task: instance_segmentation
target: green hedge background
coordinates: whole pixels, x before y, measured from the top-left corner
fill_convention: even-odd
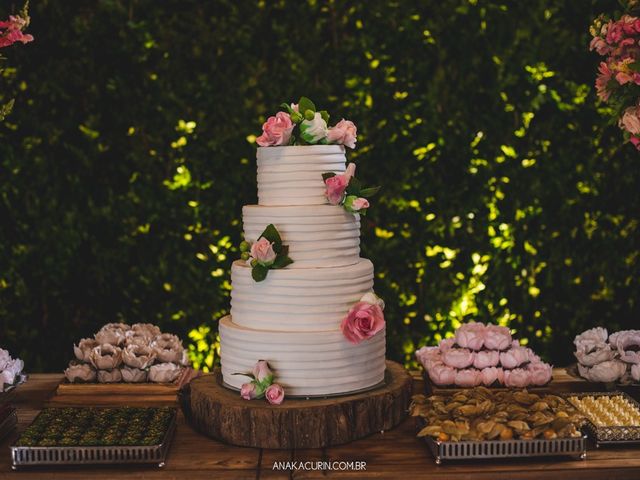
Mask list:
[[[615,1],[536,0],[324,1],[33,0],[31,8],[34,43],[5,50],[9,68],[0,82],[3,98],[16,97],[15,111],[0,128],[0,344],[26,360],[28,372],[61,370],[72,355],[72,343],[110,321],[153,322],[184,337],[198,366],[211,367],[217,360],[217,319],[229,310],[229,263],[239,255],[242,204],[256,203],[255,138],[263,121],[283,102],[307,95],[334,115],[355,120],[359,129],[358,150],[349,154],[366,183],[385,185],[362,228],[363,256],[375,260],[377,292],[387,300],[388,357],[411,364],[415,348],[434,343],[464,320],[506,323],[547,359],[558,365],[571,361],[573,335],[588,327],[600,324],[612,329],[637,326],[640,315],[640,159],[596,100],[593,86],[599,57],[588,51],[588,25],[598,13],[615,11]],[[2,5],[1,17],[22,5]]]

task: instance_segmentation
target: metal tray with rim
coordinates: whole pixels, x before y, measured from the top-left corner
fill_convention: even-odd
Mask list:
[[[592,437],[598,447],[602,445],[640,443],[640,426],[597,426],[589,419],[588,414],[572,404],[576,408],[585,416],[586,420],[584,427]],[[621,396],[634,406],[640,410],[640,404],[626,393],[617,391],[611,392],[587,392],[566,394],[565,397],[571,404],[569,397],[574,397],[581,398],[589,396],[595,397],[604,396]]]
[[[587,435],[575,438],[515,440],[499,440],[444,442],[436,440],[430,437],[424,437],[435,459],[435,463],[439,465],[444,461],[455,460],[489,459],[510,458],[564,456],[580,459],[586,459]]]
[[[11,446],[12,466],[13,471],[23,467],[36,466],[94,465],[125,464],[138,464],[157,465],[157,467],[164,467],[166,458],[177,423],[177,409],[174,409],[171,420],[160,444],[147,446],[51,446],[43,447]]]

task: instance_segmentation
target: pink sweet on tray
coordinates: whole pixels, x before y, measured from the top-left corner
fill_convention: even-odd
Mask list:
[[[455,333],[454,337],[442,340],[438,346],[424,347],[416,351],[416,358],[422,364],[433,383],[440,386],[474,387],[479,385],[490,386],[503,386],[517,388],[532,386],[541,386],[550,382],[552,375],[552,367],[540,359],[530,348],[522,346],[518,340],[513,339],[508,328],[496,325],[471,322],[461,326]]]

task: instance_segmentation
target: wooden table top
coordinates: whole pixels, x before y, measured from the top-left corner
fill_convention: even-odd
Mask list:
[[[56,374],[32,374],[27,383],[21,386],[13,393],[12,402],[17,406],[19,422],[17,432],[2,441],[0,460],[0,479],[110,479],[119,477],[131,479],[207,479],[328,478],[405,478],[490,480],[509,479],[640,479],[640,447],[590,448],[585,461],[566,459],[551,460],[545,459],[456,462],[436,466],[427,445],[415,437],[414,421],[410,417],[394,430],[377,434],[343,446],[312,450],[280,451],[235,447],[212,440],[194,431],[180,413],[177,431],[164,468],[129,466],[26,469],[14,473],[11,469],[9,446],[30,423],[55,390],[62,377]],[[366,462],[366,471],[304,471],[280,471],[272,469],[275,462],[312,462],[316,461],[347,462]],[[422,382],[416,373],[415,378],[415,392],[422,391]],[[556,370],[553,377],[562,383],[564,371]]]

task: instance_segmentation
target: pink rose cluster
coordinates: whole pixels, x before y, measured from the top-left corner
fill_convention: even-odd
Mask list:
[[[251,373],[245,375],[251,377],[252,381],[241,385],[240,394],[242,399],[249,400],[265,398],[271,405],[280,405],[284,400],[285,395],[284,388],[280,385],[274,382],[274,375],[267,361],[263,360],[259,360]]]
[[[421,348],[416,353],[416,357],[423,366],[431,379],[436,385],[455,385],[460,387],[491,386],[504,386],[516,388],[546,385],[552,378],[552,367],[543,361],[529,348],[522,346],[518,340],[513,339],[508,328],[491,324],[471,322],[461,326],[456,331],[454,337],[442,340],[438,346]]]
[[[384,308],[384,302],[372,292],[363,295],[359,302],[353,305],[341,323],[340,327],[346,339],[353,344],[358,344],[373,337],[385,328],[385,320],[383,312]]]
[[[287,111],[278,111],[275,116],[270,116],[262,127],[262,134],[255,140],[260,147],[295,145],[299,139],[305,140],[301,144],[332,144],[343,145],[354,150],[357,140],[357,127],[352,121],[342,118],[333,128],[327,125],[329,117],[328,113],[324,111],[319,112],[315,111],[315,105],[310,100],[302,97],[299,104],[283,104]],[[299,127],[298,140],[294,134],[295,127]],[[306,111],[301,111],[300,106],[304,103]]]
[[[578,361],[578,370],[580,375],[589,381],[607,383],[617,382],[624,383],[640,383],[640,330],[624,330],[609,335],[607,329],[600,327],[596,327],[586,331],[575,337],[574,344],[576,348],[575,355]]]
[[[0,48],[7,47],[19,42],[25,44],[34,40],[33,36],[29,34],[24,34],[23,31],[29,24],[29,20],[28,16],[24,17],[19,15],[11,15],[7,21],[0,21]]]
[[[603,101],[607,102],[611,101],[612,105],[623,105],[617,114],[619,127],[624,130],[625,136],[636,148],[640,150],[640,111],[637,104],[630,106],[621,102],[628,94],[628,89],[640,85],[640,18],[626,14],[616,21],[601,16],[595,20],[590,29],[592,36],[590,48],[606,59],[600,63],[595,84],[598,97]]]

